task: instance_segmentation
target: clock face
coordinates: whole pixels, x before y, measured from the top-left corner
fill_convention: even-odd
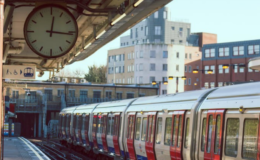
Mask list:
[[[76,20],[73,16],[67,9],[57,5],[44,5],[34,9],[29,15],[26,20],[24,27],[24,36],[26,41],[28,45],[31,49],[33,51],[37,54],[43,57],[48,58],[56,58],[62,56],[70,51],[74,45],[77,39],[78,33],[78,29]]]

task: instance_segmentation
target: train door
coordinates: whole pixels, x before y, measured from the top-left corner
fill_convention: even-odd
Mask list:
[[[102,131],[103,127],[102,120],[102,114],[101,113],[97,115],[97,127],[96,136],[98,148],[99,149],[103,150],[102,137]]]
[[[207,123],[206,125],[207,121],[207,111],[203,111],[201,114],[199,123],[198,125],[199,131],[197,132],[198,134],[199,142],[198,140],[199,144],[199,149],[197,150],[199,155],[199,160],[204,160],[204,155],[205,145],[206,129]]]
[[[127,144],[128,154],[128,158],[132,160],[136,160],[136,154],[134,148],[134,135],[135,119],[135,115],[133,114],[129,115],[128,114],[127,123]]]
[[[122,155],[120,153],[119,136],[120,130],[120,126],[121,122],[120,121],[121,117],[120,119],[121,115],[120,114],[116,114],[114,118],[114,123],[115,121],[113,128],[114,126],[113,138],[114,150],[116,155],[118,156]]]
[[[108,116],[106,115],[102,115],[101,118],[101,126],[102,130],[101,133],[101,137],[102,141],[103,149],[104,152],[108,152],[108,148],[106,136],[107,130],[107,126]]]
[[[77,116],[75,113],[73,116],[72,123],[73,121],[72,125],[73,123],[72,128],[72,142],[74,142],[75,144],[76,140],[76,126],[77,120]]]
[[[115,125],[114,122],[114,115],[113,113],[109,113],[108,115],[108,119],[107,132],[107,136],[106,134],[107,138],[107,142],[108,148],[109,153],[115,153],[114,150],[113,138],[114,126]]]
[[[70,126],[71,118],[71,114],[67,114],[66,117],[67,117],[66,120],[66,125],[65,129],[66,135],[67,140],[71,138],[70,131]]]
[[[98,149],[96,148],[98,148],[97,139],[96,132],[97,134],[97,127],[98,115],[95,115],[94,113],[93,117],[92,130],[92,136],[94,148]]]
[[[76,140],[78,144],[82,144],[82,136],[81,132],[82,126],[82,117],[83,119],[82,115],[78,115],[77,117],[76,128]]]
[[[182,147],[183,133],[184,123],[185,115],[185,111],[174,111],[172,116],[173,120],[172,125],[172,142],[170,148],[170,152],[171,160],[181,160],[183,159],[182,154]]]
[[[185,116],[184,124],[183,139],[183,146],[182,151],[183,159],[188,160],[190,160],[190,156],[191,152],[190,153],[191,147],[191,128],[192,128],[190,124],[191,124],[191,119],[190,121],[191,116],[191,112],[190,111],[186,111]]]
[[[206,133],[205,142],[206,140],[204,151],[204,160],[221,160],[222,150],[221,151],[223,139],[223,132],[224,118],[225,110],[208,110],[207,114]]]
[[[159,112],[157,115],[157,120],[156,132],[155,149],[156,159],[159,160],[171,160],[170,155],[170,144],[171,140],[172,120],[172,114],[170,111],[169,113]]]
[[[62,139],[66,139],[66,134],[65,130],[66,126],[66,116],[67,118],[66,114],[65,117],[63,114],[62,119]]]
[[[154,139],[156,124],[156,113],[148,115],[147,127],[147,132],[148,136],[146,138],[145,148],[146,150],[147,159],[151,160],[155,160],[156,159],[154,145],[154,141],[155,137]]]
[[[88,135],[89,125],[89,115],[85,114],[83,114],[82,117],[82,126],[81,130],[82,142],[83,145],[89,146],[89,139]]]

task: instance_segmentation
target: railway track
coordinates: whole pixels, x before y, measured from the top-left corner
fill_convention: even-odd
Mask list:
[[[35,141],[31,139],[30,141],[35,145],[43,152],[52,160],[93,160],[92,158],[88,157],[87,156],[77,152],[71,149],[69,149],[62,145],[56,142],[52,141],[46,141],[44,140],[35,142]]]

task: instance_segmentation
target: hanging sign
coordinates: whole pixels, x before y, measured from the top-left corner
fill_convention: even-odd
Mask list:
[[[3,79],[35,79],[36,67],[34,66],[15,65],[3,65]]]

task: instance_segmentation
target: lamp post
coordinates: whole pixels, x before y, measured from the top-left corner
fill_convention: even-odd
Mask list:
[[[232,80],[233,78],[232,74],[234,73],[234,69],[236,66],[240,68],[246,68],[246,64],[242,63],[238,64],[223,64],[222,67],[224,69],[229,69],[229,67],[231,67],[230,76],[230,82],[234,81]],[[245,69],[245,82],[247,79],[247,72]]]
[[[161,85],[162,82],[165,86],[166,85],[168,84],[168,81],[165,81],[161,82],[163,81],[158,81],[159,84],[158,95],[160,95]],[[156,85],[158,83],[156,81],[152,81],[152,85]]]
[[[178,81],[180,77],[182,80],[186,80],[188,78],[185,76],[169,76],[168,78],[169,80],[173,80],[173,78],[176,78],[176,93],[178,93]]]
[[[202,74],[205,74],[206,71],[208,74],[212,74],[213,72],[213,70],[208,69],[210,70],[202,70],[204,69],[201,70],[197,69],[193,69],[193,72],[192,73],[196,74],[200,72],[202,72]],[[202,85],[205,86],[203,85],[204,79],[204,75],[201,76],[200,74],[201,80],[201,87]]]

